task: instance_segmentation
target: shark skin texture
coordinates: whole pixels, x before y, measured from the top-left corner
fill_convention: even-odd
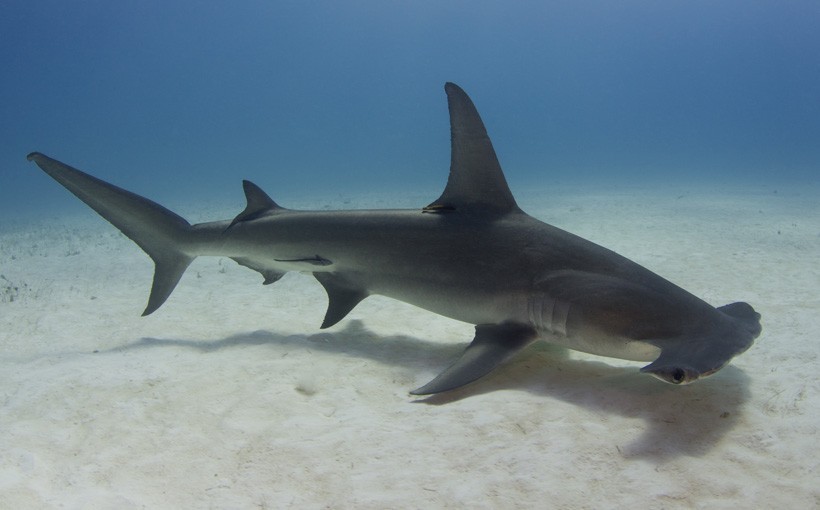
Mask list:
[[[748,303],[736,302],[717,308],[641,266],[605,248],[529,216],[519,208],[509,188],[484,125],[470,97],[454,83],[445,84],[449,108],[452,152],[449,179],[441,196],[424,208],[405,210],[300,211],[283,208],[252,182],[242,181],[248,206],[232,220],[192,224],[160,205],[34,151],[27,158],[134,241],[155,263],[153,283],[144,316],[154,312],[166,301],[191,261],[198,256],[225,256],[261,274],[264,284],[273,284],[290,270],[312,274],[326,290],[329,302],[321,328],[334,326],[368,295],[384,295],[475,326],[475,338],[455,362],[429,383],[411,392],[419,396],[451,391],[481,378],[538,339],[572,349],[615,358],[652,362],[640,370],[671,384],[687,384],[717,372],[735,356],[748,349],[761,332],[760,316]]]

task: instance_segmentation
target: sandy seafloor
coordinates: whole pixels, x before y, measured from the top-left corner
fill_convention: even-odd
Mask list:
[[[321,286],[309,275],[290,274],[273,286],[263,287],[259,275],[224,258],[197,259],[166,304],[150,317],[140,318],[151,285],[152,263],[135,245],[91,212],[78,208],[60,216],[7,218],[0,223],[0,503],[3,508],[695,508],[817,508],[820,504],[820,376],[817,356],[820,326],[820,190],[751,185],[744,186],[566,189],[545,187],[517,194],[523,208],[537,217],[622,253],[716,305],[746,299],[763,315],[763,333],[752,348],[715,376],[685,387],[674,387],[637,372],[642,363],[609,359],[536,344],[489,377],[460,391],[426,400],[407,395],[447,366],[472,337],[472,327],[381,296],[368,298],[335,328],[318,330],[327,301]],[[274,195],[285,206],[381,207],[425,205],[431,197],[312,197],[298,202]],[[166,203],[195,221],[230,218],[245,206],[239,202],[206,210]]]

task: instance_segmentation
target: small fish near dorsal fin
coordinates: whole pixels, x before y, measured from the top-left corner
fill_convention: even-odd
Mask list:
[[[258,218],[267,212],[279,209],[283,209],[277,204],[258,186],[247,180],[243,180],[243,187],[247,202],[247,206],[240,214],[236,216],[227,228],[226,231],[238,223]]]
[[[452,83],[446,83],[445,88],[448,97],[451,131],[451,165],[447,185],[442,195],[423,210],[430,213],[464,210],[469,210],[503,214],[518,211],[519,209],[509,188],[493,147],[484,125],[471,99],[460,87]]]

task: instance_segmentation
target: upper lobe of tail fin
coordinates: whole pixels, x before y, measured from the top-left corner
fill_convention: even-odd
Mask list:
[[[185,243],[190,237],[191,226],[185,219],[154,202],[101,180],[35,151],[26,157],[36,163],[41,169],[88,205],[143,249],[154,260],[155,268],[153,284],[148,303],[143,315],[148,315],[160,307],[171,293],[186,269],[195,256],[185,253]]]

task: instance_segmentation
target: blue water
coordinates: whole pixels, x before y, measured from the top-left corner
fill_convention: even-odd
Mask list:
[[[514,191],[535,182],[610,181],[629,183],[684,180],[790,183],[817,182],[820,171],[820,12],[817,1],[734,1],[380,2],[48,1],[2,2],[0,19],[0,218],[74,206],[76,200],[24,159],[34,149],[161,201],[182,201],[192,197],[236,199],[238,211],[243,206],[240,178],[252,178],[285,206],[289,196],[317,191],[355,194],[360,190],[429,190],[432,200],[444,186],[449,158],[448,123],[443,82],[455,81],[471,95],[483,116]]]

